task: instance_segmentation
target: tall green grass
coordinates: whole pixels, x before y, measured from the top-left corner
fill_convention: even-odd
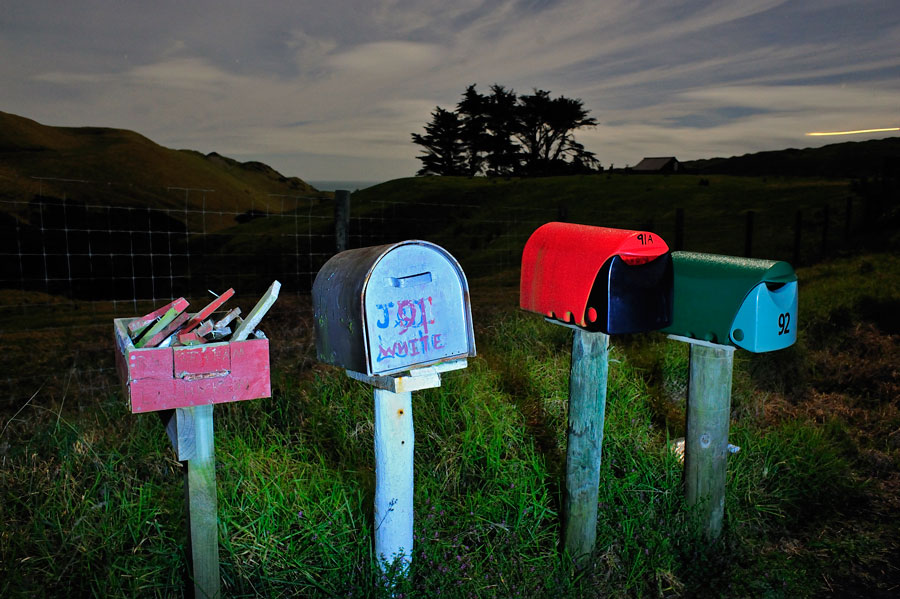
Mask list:
[[[891,552],[888,537],[860,520],[878,493],[859,473],[866,448],[859,445],[848,423],[836,416],[819,422],[797,408],[819,375],[809,369],[812,342],[824,343],[834,314],[849,310],[852,323],[864,321],[866,301],[891,302],[898,296],[862,275],[856,283],[870,291],[832,293],[859,263],[810,270],[806,292],[823,304],[800,306],[806,322],[797,353],[786,361],[804,374],[802,385],[763,381],[778,377],[780,357],[737,359],[731,441],[742,450],[729,458],[725,533],[717,542],[705,542],[681,493],[681,464],[668,445],[682,433],[688,357],[682,347],[657,335],[613,339],[600,487],[597,551],[585,569],[577,570],[559,546],[571,332],[515,310],[495,309],[478,327],[479,354],[465,370],[445,374],[440,388],[414,393],[416,492],[415,548],[410,573],[392,592],[409,597],[674,597],[678,596],[775,597],[818,596],[836,574],[858,576],[858,570],[883,566]],[[182,475],[157,416],[127,414],[121,397],[51,397],[38,394],[13,416],[3,418],[0,450],[0,596],[60,596],[172,597],[183,594],[185,570]],[[272,398],[217,406],[214,410],[221,570],[226,597],[370,597],[390,594],[372,555],[374,472],[372,390],[335,369],[318,366],[299,377],[276,370]],[[891,282],[899,275],[896,258],[886,258]]]

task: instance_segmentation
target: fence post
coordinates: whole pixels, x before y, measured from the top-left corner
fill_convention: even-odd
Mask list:
[[[348,236],[350,213],[350,190],[335,190],[335,228],[336,250],[337,254],[348,249]]]
[[[846,214],[845,221],[844,240],[845,242],[849,241],[850,236],[852,227],[852,207],[853,199],[851,195],[846,198]]]
[[[568,422],[565,493],[564,498],[564,545],[570,556],[579,566],[583,566],[590,557],[595,547],[600,473],[607,387],[609,335],[575,329],[571,365]]]
[[[751,210],[746,211],[745,232],[745,250],[744,255],[748,258],[752,256],[752,251],[754,228],[754,222],[755,212]]]
[[[822,257],[827,254],[828,248],[828,242],[829,222],[830,214],[829,205],[826,203],[823,207],[822,213],[823,217],[821,249],[820,253]]]
[[[795,215],[794,232],[793,264],[795,267],[801,265],[801,240],[802,218],[802,211],[798,210]]]
[[[674,247],[675,251],[684,249],[684,208],[676,208],[675,219],[675,234]]]

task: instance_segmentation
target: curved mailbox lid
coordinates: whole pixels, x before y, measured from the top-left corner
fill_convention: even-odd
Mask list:
[[[589,308],[595,283],[599,284],[598,275],[612,257],[621,257],[616,269],[609,265],[607,276],[613,269],[623,273],[630,267],[649,263],[667,254],[669,249],[664,240],[655,233],[554,222],[539,227],[530,237],[523,252],[520,286],[520,308],[588,329],[604,329],[606,324],[591,322]],[[605,280],[603,285],[609,285],[611,280]],[[666,319],[655,328],[666,324]]]
[[[756,352],[770,351],[791,345],[796,338],[797,297],[796,274],[788,262],[690,252],[672,252],[675,273],[674,322],[662,332],[723,344],[731,344]],[[787,313],[781,320],[789,320],[786,331],[781,330],[778,317]],[[774,336],[768,331],[774,327]]]
[[[460,357],[476,355],[467,283],[463,272],[454,258],[441,247],[426,241],[410,240],[393,244],[348,250],[332,257],[319,271],[312,289],[317,356],[320,361],[370,375],[384,375],[429,365]]]

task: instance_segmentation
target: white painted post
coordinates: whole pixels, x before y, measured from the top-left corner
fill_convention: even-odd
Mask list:
[[[413,549],[413,506],[414,472],[413,459],[414,437],[411,397],[411,392],[394,393],[388,390],[376,388],[374,392],[375,406],[374,422],[375,464],[375,502],[374,511],[375,553],[383,571],[387,571],[397,558],[401,559],[398,572],[405,574],[411,562]]]

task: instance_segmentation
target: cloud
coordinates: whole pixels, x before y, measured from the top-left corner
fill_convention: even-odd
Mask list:
[[[484,90],[495,81],[525,94],[535,87],[582,99],[601,125],[577,136],[606,163],[626,164],[657,152],[691,158],[811,143],[805,131],[895,125],[900,84],[900,13],[878,3],[689,0],[665,4],[625,0],[502,0],[376,0],[362,4],[349,0],[311,0],[305,3],[271,2],[264,11],[237,2],[227,10],[202,0],[185,7],[165,4],[152,10],[125,4],[113,15],[97,8],[63,9],[54,20],[39,0],[4,16],[0,30],[5,109],[51,124],[119,126],[137,130],[165,145],[217,152],[247,159],[265,155],[287,173],[312,178],[332,177],[303,171],[306,164],[329,165],[343,157],[352,168],[378,164],[386,178],[410,174],[418,167],[409,134],[422,129],[435,105],[453,107],[470,82]]]

